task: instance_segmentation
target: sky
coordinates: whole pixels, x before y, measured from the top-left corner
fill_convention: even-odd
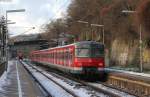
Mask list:
[[[48,23],[49,22],[54,19],[60,18],[64,18],[66,16],[67,12],[68,11],[66,11],[71,1],[72,0],[0,0],[0,15],[4,15],[5,17],[6,10],[24,9],[25,9],[25,12],[8,13],[8,20],[11,20],[11,22],[16,22],[16,24],[14,24],[8,25],[9,30],[9,34],[12,36],[14,36],[22,34],[33,34],[42,32],[40,30],[44,24]],[[31,29],[34,27],[35,27],[35,29]]]

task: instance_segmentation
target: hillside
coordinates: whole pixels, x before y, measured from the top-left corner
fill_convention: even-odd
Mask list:
[[[142,62],[144,66],[145,69],[150,69],[150,18],[149,20],[150,14],[150,0],[96,0],[72,0],[72,2],[69,7],[68,10],[68,14],[66,18],[64,19],[60,19],[52,22],[48,24],[46,24],[45,29],[47,29],[42,32],[46,32],[42,35],[45,38],[49,39],[54,38],[58,38],[60,33],[65,32],[70,34],[70,33],[74,35],[74,38],[76,38],[80,41],[85,40],[92,40],[102,42],[104,42],[106,49],[106,65],[112,66],[131,67],[135,67],[139,68],[140,60],[140,45],[142,48]],[[101,27],[95,26],[91,26],[91,24],[95,24],[104,25]],[[140,33],[141,31],[141,36],[142,42],[140,43]],[[84,21],[89,23],[82,23],[78,21]],[[129,12],[123,12],[125,11],[131,11]]]

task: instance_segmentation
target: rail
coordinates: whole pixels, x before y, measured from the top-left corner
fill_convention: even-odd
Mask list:
[[[54,75],[55,76],[59,78],[61,77],[62,80],[64,77],[72,80],[78,83],[79,83],[83,86],[89,87],[93,89],[95,91],[103,93],[109,96],[110,97],[122,97],[118,95],[109,91],[105,90],[102,89],[89,84],[88,83],[83,81],[70,76],[66,75],[63,74],[62,76],[62,73],[57,74],[59,73],[57,72],[58,73],[54,72],[56,73],[48,71],[49,73]],[[42,72],[38,70],[30,64],[28,62],[27,64],[31,66],[38,71],[42,73]],[[60,77],[60,75],[61,75],[61,76]],[[108,86],[107,85],[107,87],[108,87]]]

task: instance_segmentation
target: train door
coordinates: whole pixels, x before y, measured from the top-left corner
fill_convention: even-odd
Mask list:
[[[54,51],[52,49],[52,64],[54,64]]]
[[[56,64],[56,50],[54,50],[54,64]]]
[[[63,49],[61,49],[60,57],[61,63],[62,67],[63,65]]]
[[[66,56],[67,66],[70,67],[69,60],[69,54],[70,56],[69,48],[68,48],[66,53],[67,55]]]
[[[51,51],[49,51],[49,57],[48,55],[49,61],[50,64],[51,62]]]
[[[70,63],[73,68],[74,64],[75,54],[75,47],[73,46],[70,51],[70,62],[72,63]]]
[[[62,50],[58,49],[58,54],[57,58],[58,60],[58,64],[61,65],[60,58],[60,51]]]
[[[64,59],[63,57],[64,65],[65,67],[66,65],[66,57],[65,59],[66,55],[66,49],[65,47],[63,55]]]
[[[64,56],[65,60],[65,66],[68,67],[68,49],[70,48],[66,48],[65,51],[65,58]]]
[[[69,64],[69,67],[71,67],[71,48],[69,48],[69,53],[68,58],[69,56],[68,60]]]
[[[57,50],[55,50],[55,64],[57,64]]]
[[[50,51],[50,63],[52,63],[52,51]]]
[[[58,66],[58,50],[56,50],[56,63]]]

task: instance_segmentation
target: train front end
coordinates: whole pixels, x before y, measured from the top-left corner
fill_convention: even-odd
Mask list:
[[[84,41],[86,42],[81,42],[76,44],[75,51],[75,55],[74,66],[76,73],[86,75],[84,74],[89,74],[87,75],[91,74],[93,75],[94,74],[102,74],[104,69],[105,64],[104,61],[104,45],[97,42],[91,41]]]

